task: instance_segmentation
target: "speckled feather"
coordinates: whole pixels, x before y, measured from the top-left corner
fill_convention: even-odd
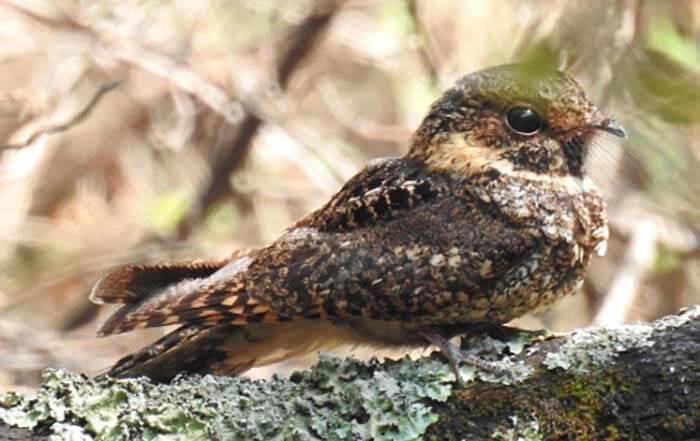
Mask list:
[[[420,329],[452,330],[477,324],[504,323],[527,312],[546,306],[579,288],[593,253],[603,253],[607,237],[605,206],[594,184],[585,176],[582,161],[594,127],[606,121],[571,78],[555,71],[531,72],[511,64],[468,75],[436,102],[415,134],[406,157],[375,161],[348,181],[328,203],[290,227],[279,239],[259,250],[251,250],[225,261],[126,267],[109,273],[94,289],[92,299],[125,304],[101,329],[103,335],[147,327],[175,324],[184,326],[146,349],[120,361],[109,373],[116,375],[147,374],[165,380],[179,371],[240,373],[247,368],[348,341],[393,345],[424,344]],[[528,137],[508,131],[502,114],[509,105],[526,102],[544,115],[548,125],[539,133]]]

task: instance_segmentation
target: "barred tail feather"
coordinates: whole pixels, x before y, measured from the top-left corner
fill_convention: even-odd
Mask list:
[[[193,260],[195,261],[161,263],[149,265],[128,265],[116,268],[110,271],[95,284],[90,294],[90,300],[97,304],[111,303],[126,304],[134,304],[158,291],[184,279],[195,279],[207,277],[215,272],[225,265],[228,261]]]
[[[172,264],[148,266],[131,266],[119,268],[109,273],[97,283],[91,296],[93,300],[124,304],[102,326],[98,332],[99,337],[150,327],[177,324],[216,324],[234,316],[235,308],[222,304],[226,300],[228,305],[238,305],[242,300],[246,305],[249,301],[242,291],[243,285],[235,276],[246,269],[253,259],[247,255],[228,262],[213,262]]]
[[[221,361],[226,357],[226,352],[221,350],[224,345],[225,341],[243,332],[242,329],[229,326],[210,328],[206,328],[200,325],[186,325],[168,334],[157,341],[137,352],[121,359],[112,367],[97,378],[108,376],[117,378],[147,376],[154,382],[167,382],[180,373],[209,373],[209,366]],[[237,369],[232,369],[232,375],[245,371],[250,365],[242,365]]]
[[[263,366],[289,358],[322,350],[331,350],[341,345],[348,344],[352,346],[384,346],[381,341],[373,339],[346,326],[337,326],[323,320],[300,320],[298,321],[258,323],[243,325],[224,324],[211,327],[200,325],[186,325],[174,331],[142,350],[120,360],[101,376],[128,377],[146,376],[156,382],[167,382],[180,373],[238,375],[253,367]]]

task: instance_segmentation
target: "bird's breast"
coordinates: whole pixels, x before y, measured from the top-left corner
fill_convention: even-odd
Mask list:
[[[577,253],[591,253],[604,255],[608,237],[606,206],[595,184],[587,177],[542,175],[526,171],[510,173],[474,187],[472,191],[482,201],[496,206],[500,212],[512,221],[538,230],[547,238],[554,241],[564,241],[580,249]]]
[[[542,247],[501,279],[494,288],[489,299],[489,309],[487,316],[490,321],[507,321],[529,311],[537,310],[550,305],[558,299],[577,290],[581,285],[592,256],[604,254],[608,236],[608,231],[605,204],[599,192],[590,179],[570,176],[552,177],[528,173],[502,176],[471,190],[484,202],[495,205],[500,213],[512,222],[522,225],[524,230],[537,231],[541,238]]]

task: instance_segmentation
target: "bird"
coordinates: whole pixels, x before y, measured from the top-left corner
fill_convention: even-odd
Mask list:
[[[608,236],[606,205],[600,192],[587,175],[584,160],[596,138],[609,134],[626,139],[624,127],[598,110],[574,78],[553,68],[508,63],[466,74],[434,102],[409,141],[405,156],[372,160],[325,203],[286,229],[279,238],[263,247],[238,251],[224,259],[125,265],[109,271],[95,284],[89,298],[95,303],[120,305],[97,332],[101,337],[145,328],[176,325],[175,329],[153,343],[117,361],[101,375],[116,377],[146,376],[156,382],[168,382],[179,374],[213,374],[240,375],[248,369],[345,344],[374,347],[438,347],[457,374],[460,362],[480,363],[449,340],[479,326],[501,325],[524,314],[545,309],[561,298],[578,291],[593,255],[604,255]]]

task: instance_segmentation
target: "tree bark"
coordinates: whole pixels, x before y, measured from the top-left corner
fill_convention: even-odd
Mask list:
[[[244,379],[213,376],[180,378],[168,385],[154,385],[145,380],[95,380],[60,370],[47,370],[43,386],[33,399],[10,394],[0,400],[0,439],[23,440],[66,439],[222,439],[305,439],[550,440],[700,440],[700,306],[650,324],[580,330],[556,337],[537,338],[524,334],[513,334],[507,342],[482,335],[465,340],[471,349],[478,348],[500,368],[490,374],[463,367],[466,386],[459,386],[439,354],[419,360],[362,363],[323,355],[317,366],[288,378],[254,382]]]

